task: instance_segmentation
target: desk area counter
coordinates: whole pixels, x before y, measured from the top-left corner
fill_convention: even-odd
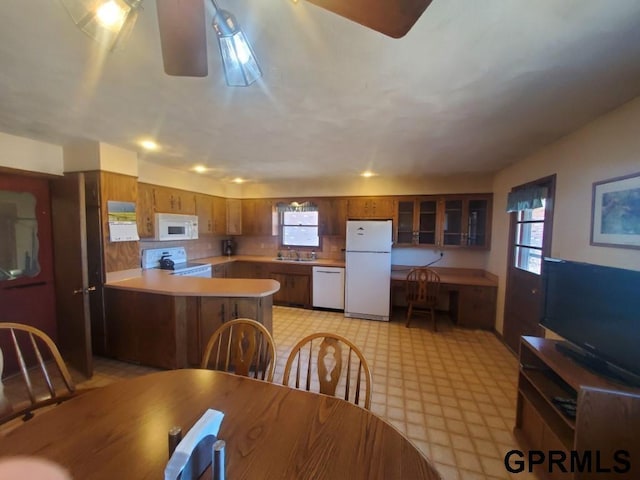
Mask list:
[[[497,276],[480,269],[437,267],[430,267],[439,274],[441,282],[441,295],[448,297],[449,313],[452,320],[457,326],[489,330],[493,330],[495,326],[498,280]],[[406,286],[406,277],[410,270],[416,267],[393,265],[391,277],[392,295],[392,301],[398,291],[404,294]]]

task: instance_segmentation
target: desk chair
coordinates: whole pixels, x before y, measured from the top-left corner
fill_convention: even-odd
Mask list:
[[[8,355],[13,349],[19,368],[19,372],[24,382],[27,392],[28,399],[22,399],[12,402],[4,393],[4,387],[0,381],[0,425],[22,415],[25,421],[33,417],[34,411],[42,407],[59,403],[73,397],[76,393],[75,385],[60,353],[56,345],[46,333],[32,326],[15,323],[0,323],[0,335],[2,339],[2,345],[10,345],[5,348],[4,354],[0,349],[0,377],[4,366],[4,355]]]
[[[272,382],[274,373],[276,360],[276,352],[275,343],[269,331],[260,323],[254,320],[246,318],[239,318],[225,323],[212,334],[204,351],[201,368],[231,372],[240,375]]]
[[[414,268],[408,274],[406,280],[406,299],[408,307],[406,327],[409,327],[414,313],[421,313],[430,314],[434,331],[437,331],[437,325],[435,315],[435,309],[438,299],[440,287],[440,277],[434,270],[427,268]]]
[[[347,339],[339,335],[330,333],[317,333],[306,336],[295,345],[290,353],[286,363],[283,379],[283,385],[288,386],[292,368],[295,372],[295,387],[300,388],[302,374],[304,385],[306,391],[317,390],[321,393],[334,396],[342,396],[336,394],[338,387],[344,392],[343,398],[356,404],[360,405],[361,389],[364,389],[364,408],[370,410],[372,386],[372,377],[370,369],[363,355],[356,345]]]

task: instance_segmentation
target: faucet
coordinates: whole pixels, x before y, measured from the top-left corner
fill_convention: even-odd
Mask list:
[[[300,259],[300,253],[296,250],[294,250],[292,251],[295,257],[295,259],[299,261]]]

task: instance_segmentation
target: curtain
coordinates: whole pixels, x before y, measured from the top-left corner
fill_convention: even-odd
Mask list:
[[[299,212],[314,211],[318,211],[318,206],[310,202],[301,202],[303,203],[295,202],[290,203],[278,203],[277,208],[278,212]]]
[[[548,191],[547,187],[541,186],[530,186],[511,191],[508,195],[506,212],[513,212],[542,207],[542,199],[546,198]]]

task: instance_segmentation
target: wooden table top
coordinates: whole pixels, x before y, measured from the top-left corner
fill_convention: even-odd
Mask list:
[[[168,429],[179,425],[185,434],[208,407],[225,413],[219,435],[226,442],[227,476],[234,479],[440,479],[439,475],[422,454],[392,426],[368,411],[339,399],[216,371],[185,369],[160,372],[114,383],[79,396],[35,417],[0,440],[0,455],[30,454],[45,457],[68,468],[74,479],[162,479],[168,456]]]

